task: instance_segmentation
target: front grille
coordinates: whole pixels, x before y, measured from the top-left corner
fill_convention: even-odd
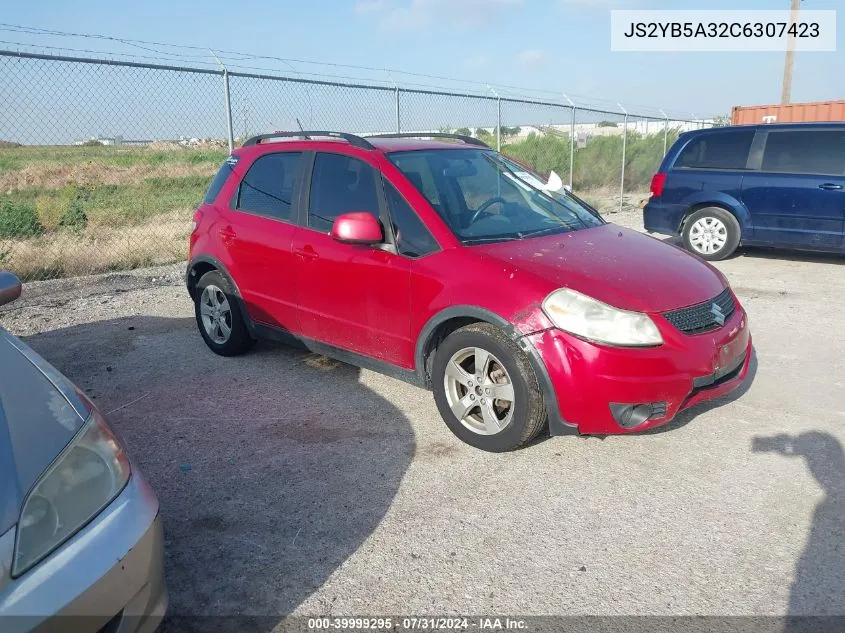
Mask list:
[[[665,313],[663,316],[671,323],[681,331],[687,334],[698,334],[718,329],[729,319],[735,310],[736,306],[730,289],[727,288],[714,299],[696,305]],[[719,308],[724,317],[724,321],[720,323],[713,308],[714,304]]]

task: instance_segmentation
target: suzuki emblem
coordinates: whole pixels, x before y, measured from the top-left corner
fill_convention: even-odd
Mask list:
[[[711,306],[710,312],[713,314],[714,319],[720,326],[725,324],[725,316],[722,310],[718,304],[714,303]]]

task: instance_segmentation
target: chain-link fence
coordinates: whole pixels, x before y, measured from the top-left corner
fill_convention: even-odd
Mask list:
[[[209,180],[230,149],[252,135],[276,130],[327,129],[360,134],[394,132],[452,132],[473,135],[545,174],[554,170],[580,194],[606,214],[637,207],[647,195],[648,181],[679,130],[709,125],[704,122],[586,108],[570,103],[547,102],[489,94],[466,94],[158,65],[0,51],[0,269],[10,269],[26,280],[71,276],[175,262],[185,258],[192,211],[201,199]]]

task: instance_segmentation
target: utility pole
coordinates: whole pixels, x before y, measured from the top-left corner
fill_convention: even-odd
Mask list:
[[[791,100],[792,83],[794,62],[795,37],[788,34],[782,90],[781,104],[789,104]],[[790,29],[797,21],[801,0],[791,0]]]

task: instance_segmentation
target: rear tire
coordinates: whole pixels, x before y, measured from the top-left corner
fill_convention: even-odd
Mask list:
[[[253,347],[255,340],[250,336],[240,308],[240,302],[227,278],[214,269],[204,274],[200,279],[194,292],[195,314],[198,328],[205,342],[212,351],[222,356],[236,356],[244,353]]]
[[[547,414],[537,378],[526,354],[500,329],[488,323],[474,323],[457,330],[447,337],[437,349],[432,370],[432,386],[437,407],[447,426],[462,441],[481,450],[492,452],[503,452],[518,449],[536,437],[546,423]],[[476,360],[484,365],[476,366]]]
[[[698,210],[688,216],[685,222],[682,237],[685,248],[689,251],[708,261],[715,261],[722,260],[732,255],[740,243],[741,229],[737,220],[733,214],[726,210],[718,207],[707,207]]]

